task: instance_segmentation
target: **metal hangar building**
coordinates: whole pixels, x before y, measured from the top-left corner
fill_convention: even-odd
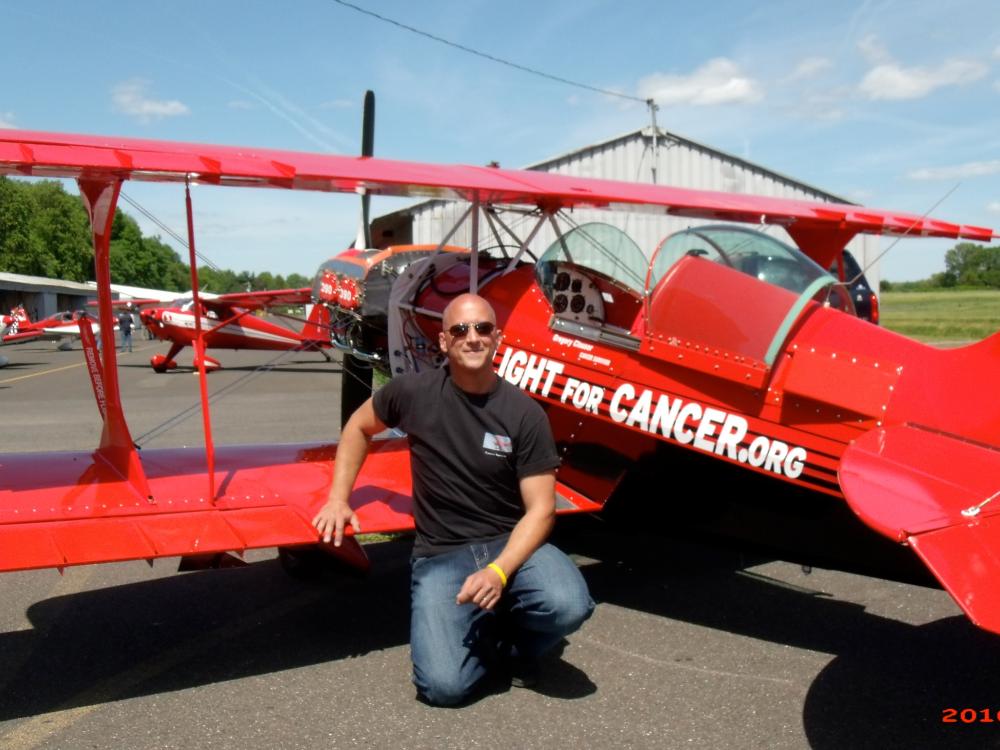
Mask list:
[[[527,169],[592,178],[661,184],[687,188],[751,194],[771,197],[841,203],[852,203],[843,198],[746,160],[662,129],[647,127],[531,165]],[[431,200],[376,218],[373,223],[373,243],[380,247],[395,244],[418,243],[436,244],[452,228],[466,208],[460,204]],[[650,258],[663,237],[683,229],[708,222],[654,213],[632,213],[589,209],[570,211],[569,218],[576,224],[599,221],[613,224],[624,230]],[[878,257],[879,237],[861,236],[853,239],[848,248],[861,265],[873,289],[879,289],[879,274],[877,264],[867,268]],[[557,239],[551,226],[545,226],[532,241],[531,250],[538,255]],[[467,221],[450,240],[450,244],[471,245],[471,222]],[[480,220],[480,249],[496,244],[485,221]],[[795,244],[783,229],[770,226],[769,233],[790,244]],[[526,234],[528,221],[526,217],[519,226],[511,227],[520,234]]]

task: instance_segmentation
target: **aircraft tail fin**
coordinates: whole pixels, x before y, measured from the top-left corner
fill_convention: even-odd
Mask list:
[[[873,430],[854,442],[843,454],[838,478],[849,505],[866,524],[892,539],[910,546],[973,622],[984,629],[1000,633],[1000,515],[1000,449],[910,424]]]
[[[301,332],[302,337],[306,339],[327,342],[331,340],[330,317],[328,308],[322,304],[314,304],[306,322]]]

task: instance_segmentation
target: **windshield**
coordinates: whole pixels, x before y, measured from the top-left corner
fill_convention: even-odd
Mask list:
[[[644,288],[647,265],[646,258],[635,242],[621,230],[610,225],[595,222],[577,226],[555,241],[541,256],[537,265],[537,272],[543,288],[551,284],[558,290],[560,285],[560,278],[550,279],[546,276],[555,266],[556,262],[570,263],[578,267],[595,271],[639,292]]]
[[[654,286],[678,260],[687,255],[700,256],[733,268],[761,280],[799,294],[806,290],[815,280],[827,274],[822,268],[797,249],[758,231],[732,226],[707,226],[685,230],[669,236],[661,244],[655,256],[650,287]]]

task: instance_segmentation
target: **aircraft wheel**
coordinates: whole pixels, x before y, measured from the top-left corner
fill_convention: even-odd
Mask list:
[[[150,359],[150,364],[153,370],[158,373],[164,373],[171,369],[175,369],[177,366],[176,361],[167,359],[165,355],[157,354]]]
[[[73,347],[71,341],[67,340],[63,340],[57,345],[58,351],[71,351]]]
[[[7,357],[0,355],[0,368],[7,366],[9,364],[9,360]]]
[[[334,578],[338,578],[347,573],[355,576],[359,575],[359,571],[336,557],[325,552],[318,546],[307,545],[294,547],[282,547],[278,548],[279,561],[284,571],[291,577],[299,581],[309,583],[317,583]]]

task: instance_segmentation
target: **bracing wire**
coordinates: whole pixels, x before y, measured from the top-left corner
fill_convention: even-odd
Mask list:
[[[185,249],[188,249],[188,241],[165,224],[153,214],[129,196],[122,190],[119,196],[176,241]],[[221,273],[222,269],[201,253],[196,251],[196,255],[201,261],[214,270]]]
[[[307,350],[303,348],[296,348],[283,351],[269,361],[245,374],[211,394],[209,398],[209,403],[218,402],[235,390],[245,385],[258,376],[273,369],[292,354]],[[202,402],[198,401],[148,431],[142,435],[134,439],[134,444],[138,447],[159,436],[196,414],[200,412]],[[365,383],[361,378],[342,367],[342,373],[346,372],[360,382]],[[366,387],[372,388],[365,382]]]
[[[615,91],[594,86],[575,81],[551,74],[480,51],[455,42],[384,16],[344,0],[332,0],[337,4],[418,35],[478,57],[485,59],[537,76],[560,83],[589,91],[633,101],[649,105],[649,100]]]

